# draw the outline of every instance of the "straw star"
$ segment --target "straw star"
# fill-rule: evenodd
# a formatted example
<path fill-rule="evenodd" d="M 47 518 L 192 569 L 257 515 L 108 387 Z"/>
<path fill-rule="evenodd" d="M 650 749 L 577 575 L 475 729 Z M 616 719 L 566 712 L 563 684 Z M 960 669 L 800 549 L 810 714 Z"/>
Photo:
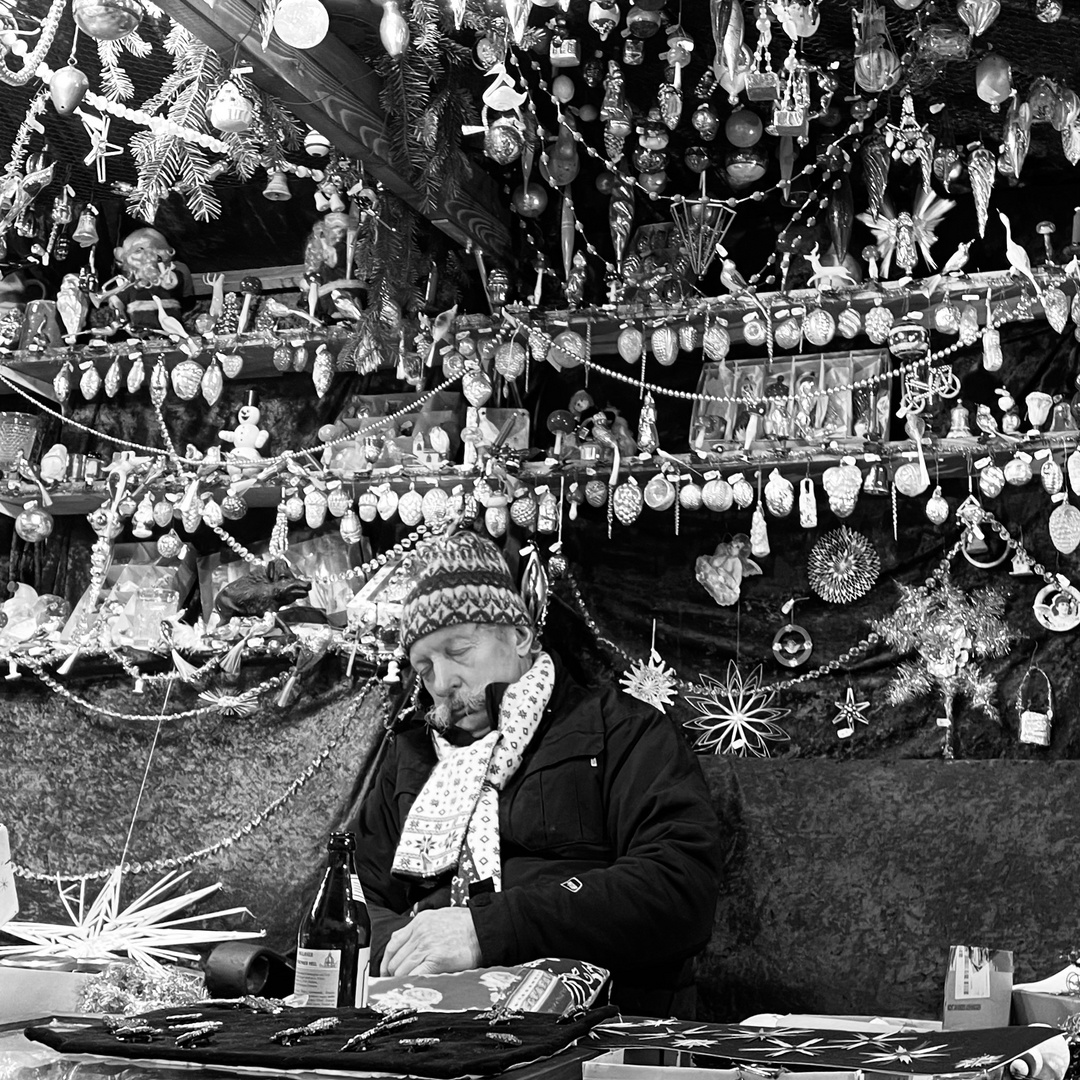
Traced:
<path fill-rule="evenodd" d="M 837 734 L 838 738 L 847 738 L 854 734 L 856 723 L 868 724 L 868 719 L 864 714 L 868 711 L 870 704 L 869 700 L 856 702 L 853 688 L 848 686 L 844 700 L 834 702 L 838 710 L 832 721 L 834 725 L 838 726 Z"/>
<path fill-rule="evenodd" d="M 109 131 L 112 117 L 108 115 L 102 116 L 94 116 L 82 110 L 77 110 L 91 141 L 91 149 L 84 159 L 86 166 L 96 166 L 97 182 L 104 185 L 106 178 L 106 166 L 107 158 L 124 153 L 124 147 L 109 142 Z"/>

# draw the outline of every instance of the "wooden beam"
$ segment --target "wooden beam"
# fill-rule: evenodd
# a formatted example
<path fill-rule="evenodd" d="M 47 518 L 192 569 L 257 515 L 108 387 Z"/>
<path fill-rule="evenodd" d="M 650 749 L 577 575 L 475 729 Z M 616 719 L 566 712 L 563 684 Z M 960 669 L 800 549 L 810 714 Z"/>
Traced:
<path fill-rule="evenodd" d="M 386 136 L 385 122 L 379 101 L 379 75 L 332 34 L 312 50 L 290 49 L 274 34 L 263 52 L 258 35 L 258 8 L 245 0 L 161 0 L 161 6 L 170 16 L 221 55 L 229 58 L 238 45 L 243 59 L 253 67 L 253 79 L 263 89 L 282 100 L 299 120 L 320 130 L 343 154 L 361 160 L 374 178 L 458 242 L 471 241 L 492 257 L 504 260 L 509 257 L 510 237 L 507 212 L 492 179 L 473 168 L 467 185 L 458 185 L 455 190 L 444 190 L 434 207 L 426 205 L 423 194 L 399 171 Z M 462 158 L 463 168 L 470 170 L 468 162 Z"/>

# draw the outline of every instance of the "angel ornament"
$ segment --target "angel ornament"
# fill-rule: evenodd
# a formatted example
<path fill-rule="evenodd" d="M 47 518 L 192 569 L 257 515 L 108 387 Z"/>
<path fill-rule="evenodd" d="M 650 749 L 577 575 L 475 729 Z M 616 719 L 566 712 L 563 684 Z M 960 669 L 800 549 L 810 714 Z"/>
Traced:
<path fill-rule="evenodd" d="M 880 261 L 880 272 L 883 277 L 887 276 L 894 260 L 907 274 L 911 274 L 921 255 L 924 262 L 933 271 L 937 266 L 931 255 L 931 249 L 937 239 L 936 230 L 943 218 L 955 205 L 953 200 L 940 198 L 932 190 L 917 192 L 913 211 L 898 213 L 887 198 L 883 200 L 880 216 L 865 212 L 857 215 L 875 234 L 875 249 Z"/>

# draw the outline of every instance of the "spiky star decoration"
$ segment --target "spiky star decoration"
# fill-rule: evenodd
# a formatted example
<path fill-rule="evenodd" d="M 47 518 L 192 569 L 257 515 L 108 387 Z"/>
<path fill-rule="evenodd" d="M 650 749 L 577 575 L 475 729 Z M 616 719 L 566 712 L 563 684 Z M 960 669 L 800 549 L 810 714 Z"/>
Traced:
<path fill-rule="evenodd" d="M 169 896 L 192 873 L 171 871 L 122 909 L 120 902 L 123 874 L 120 866 L 114 868 L 95 900 L 87 907 L 85 877 L 66 886 L 57 883 L 61 902 L 71 920 L 71 924 L 15 921 L 7 922 L 0 930 L 29 944 L 0 947 L 0 956 L 11 953 L 79 958 L 126 955 L 143 967 L 160 975 L 163 970 L 159 960 L 190 960 L 192 956 L 185 946 L 262 937 L 264 932 L 214 931 L 186 925 L 200 920 L 250 913 L 246 908 L 236 907 L 183 918 L 172 917 L 222 888 L 221 882 L 179 895 Z"/>
<path fill-rule="evenodd" d="M 933 271 L 937 265 L 931 255 L 931 249 L 937 239 L 936 230 L 942 219 L 955 205 L 955 201 L 938 197 L 931 189 L 916 194 L 913 211 L 897 212 L 887 197 L 883 199 L 880 215 L 864 212 L 856 216 L 874 232 L 877 251 L 881 259 L 881 277 L 887 277 L 893 258 L 908 275 L 914 270 L 920 253 L 927 266 Z"/>
<path fill-rule="evenodd" d="M 986 586 L 967 593 L 956 585 L 947 573 L 924 588 L 899 584 L 900 600 L 892 614 L 872 622 L 873 628 L 895 651 L 916 656 L 900 665 L 888 689 L 887 700 L 894 705 L 916 700 L 936 690 L 942 695 L 945 716 L 937 721 L 945 730 L 945 756 L 952 757 L 951 738 L 955 697 L 964 695 L 991 720 L 1000 720 L 994 697 L 998 685 L 994 674 L 980 665 L 977 661 L 1005 656 L 1015 636 L 1004 619 L 1006 596 L 1002 589 Z"/>
<path fill-rule="evenodd" d="M 707 675 L 701 675 L 701 683 L 706 692 L 701 694 L 686 694 L 686 700 L 701 716 L 685 722 L 687 728 L 700 732 L 694 743 L 695 748 L 704 752 L 742 756 L 771 757 L 771 744 L 786 741 L 787 733 L 776 723 L 791 711 L 774 705 L 777 691 L 762 684 L 763 667 L 759 666 L 745 678 L 734 660 L 729 662 L 725 681 L 721 682 Z"/>
<path fill-rule="evenodd" d="M 666 706 L 673 704 L 676 698 L 676 675 L 673 668 L 667 667 L 657 651 L 653 648 L 647 661 L 637 659 L 620 680 L 621 687 L 627 694 L 656 708 L 662 713 L 666 713 Z"/>

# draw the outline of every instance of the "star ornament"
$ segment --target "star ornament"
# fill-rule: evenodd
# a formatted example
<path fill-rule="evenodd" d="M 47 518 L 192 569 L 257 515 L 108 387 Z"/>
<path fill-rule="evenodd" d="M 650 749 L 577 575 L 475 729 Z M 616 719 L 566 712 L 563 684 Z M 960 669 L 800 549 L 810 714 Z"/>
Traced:
<path fill-rule="evenodd" d="M 88 167 L 96 166 L 97 183 L 102 184 L 106 183 L 106 166 L 107 158 L 124 153 L 124 147 L 109 142 L 109 132 L 112 116 L 95 116 L 80 109 L 77 111 L 90 139 L 91 145 L 90 151 L 83 160 Z"/>
<path fill-rule="evenodd" d="M 705 693 L 686 696 L 687 702 L 701 715 L 686 722 L 687 728 L 701 732 L 694 744 L 695 748 L 719 754 L 761 757 L 771 756 L 771 744 L 787 741 L 788 735 L 776 722 L 788 714 L 791 710 L 774 706 L 777 690 L 762 684 L 763 669 L 760 665 L 745 678 L 734 661 L 730 661 L 724 683 L 703 674 L 701 680 Z"/>
<path fill-rule="evenodd" d="M 844 700 L 834 702 L 838 710 L 832 721 L 837 727 L 836 733 L 838 738 L 843 739 L 851 737 L 855 733 L 857 723 L 868 724 L 868 719 L 864 714 L 868 711 L 870 704 L 869 700 L 856 702 L 853 688 L 848 686 Z"/>
<path fill-rule="evenodd" d="M 674 669 L 666 666 L 657 651 L 653 649 L 647 661 L 636 660 L 628 671 L 621 678 L 620 685 L 627 694 L 656 708 L 662 713 L 666 713 L 666 706 L 673 704 L 676 698 L 676 678 Z"/>
<path fill-rule="evenodd" d="M 900 1047 L 878 1053 L 864 1055 L 867 1063 L 884 1065 L 895 1064 L 911 1065 L 919 1061 L 946 1056 L 941 1052 L 947 1049 L 945 1044 L 932 1044 L 927 1041 L 910 1047 Z"/>

